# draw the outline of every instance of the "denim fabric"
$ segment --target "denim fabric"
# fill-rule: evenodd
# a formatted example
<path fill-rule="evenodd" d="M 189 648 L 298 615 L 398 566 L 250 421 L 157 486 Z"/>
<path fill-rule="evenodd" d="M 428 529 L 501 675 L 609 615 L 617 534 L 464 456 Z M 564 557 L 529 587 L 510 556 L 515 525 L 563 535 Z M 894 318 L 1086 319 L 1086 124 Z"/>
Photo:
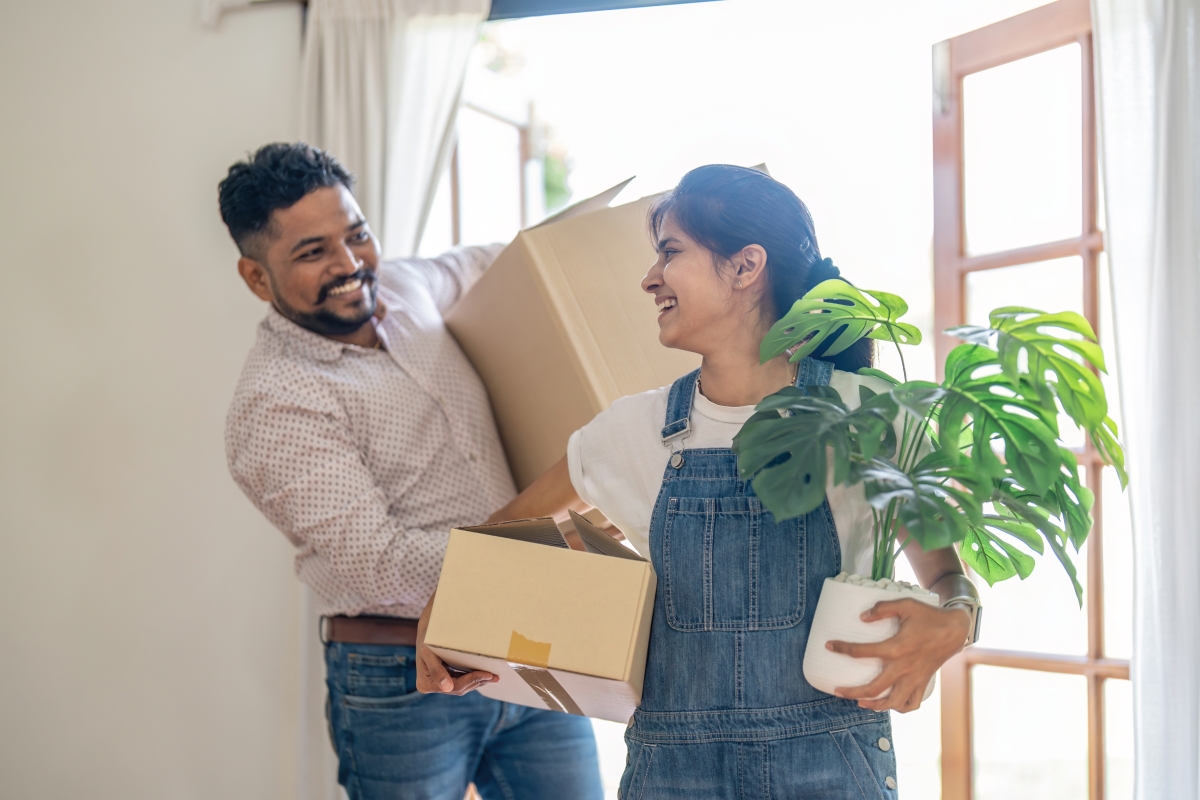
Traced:
<path fill-rule="evenodd" d="M 339 761 L 339 780 L 351 800 L 462 800 L 468 783 L 474 780 L 484 800 L 535 800 L 539 798 L 577 798 L 581 800 L 601 800 L 602 794 L 594 734 L 588 719 L 499 702 L 473 692 L 467 696 L 423 695 L 415 691 L 415 648 L 333 643 L 326 645 L 329 729 Z"/>
<path fill-rule="evenodd" d="M 762 506 L 749 483 L 738 479 L 737 456 L 729 449 L 686 449 L 686 435 L 698 371 L 677 380 L 670 391 L 663 438 L 678 455 L 666 468 L 651 522 L 650 550 L 658 581 L 642 702 L 625 737 L 630 753 L 620 790 L 623 800 L 695 797 L 716 798 L 779 798 L 818 797 L 830 800 L 894 800 L 895 760 L 888 715 L 859 708 L 856 703 L 820 692 L 805 681 L 800 667 L 823 580 L 840 572 L 840 545 L 828 502 L 802 518 L 779 522 Z M 797 386 L 828 385 L 832 365 L 805 358 L 798 369 Z"/>

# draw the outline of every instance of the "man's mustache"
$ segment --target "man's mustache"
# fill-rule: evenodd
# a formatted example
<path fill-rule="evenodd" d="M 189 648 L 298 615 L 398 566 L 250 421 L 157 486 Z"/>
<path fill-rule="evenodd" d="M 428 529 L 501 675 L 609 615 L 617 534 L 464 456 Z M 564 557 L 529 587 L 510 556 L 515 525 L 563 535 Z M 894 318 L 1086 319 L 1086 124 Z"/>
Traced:
<path fill-rule="evenodd" d="M 339 287 L 356 280 L 361 280 L 364 286 L 372 285 L 376 279 L 374 271 L 367 269 L 361 269 L 352 274 L 332 281 L 320 288 L 316 305 L 322 305 L 327 299 L 331 291 Z"/>

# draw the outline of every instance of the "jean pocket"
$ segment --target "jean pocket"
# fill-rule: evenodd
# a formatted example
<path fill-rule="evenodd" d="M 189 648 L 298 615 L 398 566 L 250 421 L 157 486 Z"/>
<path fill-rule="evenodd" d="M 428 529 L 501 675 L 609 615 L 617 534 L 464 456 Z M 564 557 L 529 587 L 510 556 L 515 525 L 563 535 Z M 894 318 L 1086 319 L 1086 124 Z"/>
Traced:
<path fill-rule="evenodd" d="M 663 538 L 664 573 L 661 578 L 667 622 L 675 630 L 766 630 L 793 627 L 804 615 L 805 518 L 777 523 L 754 496 L 714 498 L 668 498 Z"/>
<path fill-rule="evenodd" d="M 350 705 L 375 706 L 407 700 L 420 695 L 415 690 L 415 668 L 406 654 L 372 654 L 357 652 L 351 652 L 346 655 L 347 664 L 345 701 Z"/>

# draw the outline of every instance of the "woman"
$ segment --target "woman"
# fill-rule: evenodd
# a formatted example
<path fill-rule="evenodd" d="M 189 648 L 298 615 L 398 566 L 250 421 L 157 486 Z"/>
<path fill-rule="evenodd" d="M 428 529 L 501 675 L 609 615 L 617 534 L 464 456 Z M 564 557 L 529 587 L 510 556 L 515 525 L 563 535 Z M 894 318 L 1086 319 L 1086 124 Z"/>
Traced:
<path fill-rule="evenodd" d="M 876 645 L 830 644 L 838 653 L 883 659 L 884 671 L 873 683 L 825 695 L 805 682 L 800 667 L 822 580 L 841 571 L 868 572 L 871 560 L 871 515 L 860 488 L 830 487 L 823 507 L 799 519 L 779 523 L 761 507 L 750 484 L 739 479 L 732 439 L 761 399 L 787 385 L 829 384 L 852 406 L 858 405 L 860 384 L 882 390 L 881 381 L 853 374 L 872 362 L 869 340 L 830 358 L 788 363 L 786 355 L 760 364 L 758 347 L 766 331 L 813 285 L 840 275 L 829 260 L 822 261 L 807 208 L 788 188 L 758 171 L 712 164 L 692 171 L 653 207 L 649 223 L 659 256 L 641 283 L 657 304 L 661 344 L 701 354 L 702 368 L 659 390 L 620 399 L 570 439 L 567 456 L 492 518 L 547 516 L 597 506 L 653 564 L 659 579 L 642 701 L 626 734 L 629 756 L 621 787 L 621 798 L 896 798 L 895 761 L 887 710 L 915 710 L 936 668 L 961 649 L 968 634 L 969 614 L 958 608 L 935 608 L 910 599 L 878 604 L 863 619 L 900 618 L 898 635 Z M 905 551 L 921 583 L 946 599 L 974 591 L 952 549 L 924 553 L 913 543 Z M 493 677 L 481 672 L 452 680 L 434 654 L 419 645 L 418 689 L 467 692 Z"/>

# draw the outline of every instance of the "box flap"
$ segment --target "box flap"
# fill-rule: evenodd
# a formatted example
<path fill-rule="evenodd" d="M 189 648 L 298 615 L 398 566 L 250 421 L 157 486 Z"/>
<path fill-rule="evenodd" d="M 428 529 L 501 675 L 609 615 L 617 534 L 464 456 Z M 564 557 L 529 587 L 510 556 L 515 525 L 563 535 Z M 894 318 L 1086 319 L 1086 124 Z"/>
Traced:
<path fill-rule="evenodd" d="M 460 530 L 553 547 L 569 549 L 569 546 L 552 518 L 535 518 L 529 519 L 507 521 L 472 527 L 462 527 Z"/>
<path fill-rule="evenodd" d="M 601 529 L 571 509 L 570 517 L 575 528 L 588 552 L 601 555 L 640 561 L 647 560 L 639 556 L 636 552 L 609 536 Z"/>
<path fill-rule="evenodd" d="M 535 228 L 567 219 L 607 207 L 636 176 L 631 176 L 630 178 L 594 196 L 578 202 L 562 210 L 533 226 Z"/>

